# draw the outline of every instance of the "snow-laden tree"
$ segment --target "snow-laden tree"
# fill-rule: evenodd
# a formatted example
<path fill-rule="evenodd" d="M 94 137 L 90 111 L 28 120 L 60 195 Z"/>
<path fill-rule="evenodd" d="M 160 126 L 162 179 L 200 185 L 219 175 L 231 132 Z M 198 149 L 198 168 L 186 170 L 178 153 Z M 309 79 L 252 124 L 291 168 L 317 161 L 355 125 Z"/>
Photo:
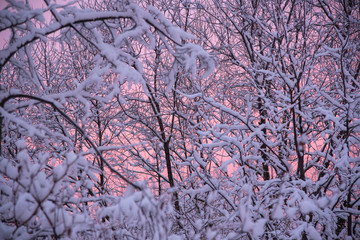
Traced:
<path fill-rule="evenodd" d="M 1 74 L 1 158 L 0 162 L 1 182 L 1 219 L 0 232 L 7 238 L 56 238 L 185 239 L 314 239 L 359 238 L 359 143 L 360 85 L 359 40 L 360 20 L 359 3 L 355 1 L 274 1 L 200 1 L 160 0 L 123 1 L 97 0 L 62 5 L 45 1 L 43 9 L 33 9 L 27 4 L 11 1 L 1 13 L 0 30 L 9 35 L 8 42 L 0 54 Z"/>
<path fill-rule="evenodd" d="M 190 77 L 197 78 L 212 71 L 212 60 L 202 48 L 189 42 L 193 37 L 172 24 L 154 7 L 141 8 L 131 1 L 124 1 L 95 3 L 59 4 L 44 1 L 45 8 L 33 9 L 28 3 L 9 1 L 5 9 L 1 11 L 0 30 L 9 34 L 8 42 L 0 53 L 1 75 L 1 198 L 1 235 L 6 238 L 60 238 L 64 237 L 101 238 L 147 238 L 164 239 L 170 236 L 172 209 L 174 205 L 170 201 L 172 193 L 156 199 L 141 180 L 146 180 L 142 174 L 135 171 L 143 171 L 132 157 L 137 154 L 146 154 L 150 142 L 143 144 L 137 136 L 142 135 L 143 114 L 151 110 L 156 119 L 162 118 L 159 111 L 157 91 L 148 80 L 150 63 L 146 60 L 161 51 L 165 56 L 166 71 L 158 81 L 165 88 L 163 97 L 168 98 L 176 82 L 176 76 L 179 71 Z M 167 167 L 165 171 L 153 168 L 148 163 L 147 174 L 162 175 L 174 187 L 171 158 L 160 164 Z M 161 126 L 157 131 L 162 150 L 167 154 L 168 135 Z M 152 110 L 130 105 L 134 96 L 138 103 L 149 101 Z M 156 120 L 155 126 L 148 129 L 156 129 L 162 120 Z M 148 158 L 158 153 L 149 149 Z M 179 209 L 178 200 L 174 199 L 175 209 Z M 130 128 L 127 123 L 135 120 L 135 124 Z"/>
<path fill-rule="evenodd" d="M 193 32 L 201 39 L 206 39 L 204 46 L 217 55 L 218 66 L 212 78 L 217 85 L 216 90 L 188 95 L 189 99 L 200 97 L 203 108 L 211 109 L 207 127 L 198 132 L 209 141 L 201 144 L 193 159 L 209 171 L 198 173 L 204 184 L 203 193 L 215 191 L 222 194 L 206 208 L 218 210 L 218 215 L 214 221 L 233 234 L 235 238 L 256 237 L 256 229 L 264 228 L 260 235 L 264 237 L 286 239 L 290 238 L 309 239 L 359 237 L 359 161 L 359 33 L 359 2 L 347 1 L 215 1 L 189 3 L 192 8 L 202 12 L 201 19 L 210 28 L 205 31 Z M 232 220 L 232 225 L 228 224 L 229 215 Z M 200 155 L 206 151 L 206 158 Z"/>

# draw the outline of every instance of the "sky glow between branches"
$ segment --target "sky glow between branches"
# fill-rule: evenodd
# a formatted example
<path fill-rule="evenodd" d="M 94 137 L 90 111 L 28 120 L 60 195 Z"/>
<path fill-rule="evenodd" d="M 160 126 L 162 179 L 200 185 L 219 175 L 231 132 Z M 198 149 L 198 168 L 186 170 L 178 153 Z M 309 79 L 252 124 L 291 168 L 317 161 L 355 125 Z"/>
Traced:
<path fill-rule="evenodd" d="M 254 1 L 180 1 L 80 0 L 70 4 L 41 1 L 17 2 L 10 0 L 10 10 L 4 10 L 5 2 L 0 1 L 0 77 L 0 233 L 7 239 L 75 239 L 291 239 L 360 239 L 360 175 L 360 2 L 334 0 Z"/>

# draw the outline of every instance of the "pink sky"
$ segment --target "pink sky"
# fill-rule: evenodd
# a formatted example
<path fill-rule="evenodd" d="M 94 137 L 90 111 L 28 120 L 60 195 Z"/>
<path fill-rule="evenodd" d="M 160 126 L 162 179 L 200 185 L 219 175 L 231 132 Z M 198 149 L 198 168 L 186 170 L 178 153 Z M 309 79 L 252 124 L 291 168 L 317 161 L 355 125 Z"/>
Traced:
<path fill-rule="evenodd" d="M 6 45 L 6 43 L 8 40 L 10 32 L 9 30 L 5 30 L 0 32 L 0 49 L 3 49 Z M 30 6 L 35 9 L 38 8 L 42 8 L 46 6 L 44 0 L 29 0 Z M 8 4 L 6 0 L 0 0 L 0 10 L 3 10 L 7 5 Z M 67 0 L 63 0 L 61 1 L 55 1 L 57 2 L 64 3 L 62 2 L 67 2 Z M 52 0 L 50 0 L 50 2 L 55 2 Z M 44 16 L 45 16 L 46 19 L 46 13 Z"/>

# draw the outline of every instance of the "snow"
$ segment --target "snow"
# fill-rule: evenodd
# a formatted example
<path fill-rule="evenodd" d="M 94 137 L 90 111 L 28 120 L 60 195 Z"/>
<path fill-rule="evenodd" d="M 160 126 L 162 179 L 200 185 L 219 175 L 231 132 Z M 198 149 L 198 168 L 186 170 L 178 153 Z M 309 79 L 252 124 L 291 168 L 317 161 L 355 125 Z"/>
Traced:
<path fill-rule="evenodd" d="M 307 4 L 298 7 L 288 2 L 295 16 L 306 12 L 310 17 L 298 32 L 299 19 L 289 17 L 289 11 L 278 11 L 283 5 L 268 9 L 259 3 L 259 12 L 246 0 L 240 8 L 232 2 L 210 1 L 203 5 L 193 1 L 180 1 L 173 6 L 165 1 L 143 9 L 131 1 L 108 1 L 106 8 L 82 9 L 75 3 L 55 4 L 35 10 L 24 1 L 8 1 L 9 8 L 0 11 L 0 31 L 11 32 L 6 46 L 0 50 L 1 90 L 0 216 L 0 234 L 8 239 L 58 238 L 62 239 L 83 238 L 108 239 L 122 238 L 157 239 L 235 239 L 290 238 L 301 239 L 304 233 L 310 239 L 328 239 L 345 238 L 347 229 L 337 224 L 339 219 L 359 216 L 359 86 L 357 73 L 349 66 L 358 66 L 359 44 L 351 31 L 343 31 L 347 23 L 358 24 L 358 19 L 348 15 L 346 8 L 329 5 L 325 8 Z M 304 181 L 298 175 L 299 161 L 296 150 L 303 152 L 306 173 Z M 359 237 L 358 222 L 352 221 L 353 236 Z M 264 178 L 264 165 L 270 166 L 270 180 Z M 166 142 L 170 148 L 170 154 L 163 150 Z M 169 181 L 173 169 L 174 187 Z M 191 34 L 178 27 L 185 25 Z M 299 146 L 295 145 L 295 136 L 299 137 Z M 99 166 L 99 156 L 106 166 Z M 352 196 L 345 208 L 347 196 Z M 336 19 L 331 13 L 343 16 Z M 155 61 L 156 50 L 161 50 Z M 301 37 L 294 41 L 297 32 Z M 170 166 L 165 160 L 170 157 Z"/>
<path fill-rule="evenodd" d="M 19 139 L 16 143 L 16 147 L 17 145 L 18 150 L 21 150 L 26 148 L 26 141 L 22 139 L 20 141 Z"/>
<path fill-rule="evenodd" d="M 34 198 L 40 201 L 43 201 L 49 194 L 51 190 L 52 184 L 47 180 L 46 175 L 43 171 L 40 171 L 34 178 L 34 180 L 32 188 L 32 194 Z"/>
<path fill-rule="evenodd" d="M 8 163 L 5 167 L 6 169 L 6 174 L 9 178 L 14 179 L 16 179 L 18 176 L 18 171 L 17 167 L 13 166 L 11 166 L 13 165 Z"/>
<path fill-rule="evenodd" d="M 16 219 L 20 222 L 24 222 L 28 220 L 29 218 L 33 216 L 34 212 L 35 211 L 37 206 L 36 201 L 32 196 L 32 195 L 28 193 L 24 193 L 20 195 L 16 202 L 15 209 L 15 215 Z"/>
<path fill-rule="evenodd" d="M 1 221 L 0 222 L 0 233 L 2 237 L 2 238 L 7 239 L 11 239 L 12 237 L 13 227 L 9 226 L 5 224 Z"/>
<path fill-rule="evenodd" d="M 296 215 L 297 211 L 298 213 L 298 208 L 294 207 L 290 207 L 286 209 L 286 214 L 289 219 L 294 219 Z"/>
<path fill-rule="evenodd" d="M 324 197 L 319 198 L 316 203 L 317 203 L 318 207 L 321 207 L 319 208 L 323 209 L 329 206 L 330 201 L 328 197 L 324 196 Z"/>
<path fill-rule="evenodd" d="M 284 213 L 282 208 L 280 204 L 277 204 L 277 205 L 272 213 L 272 215 L 271 215 L 273 219 L 282 219 L 284 217 Z"/>
<path fill-rule="evenodd" d="M 57 181 L 64 177 L 67 170 L 67 166 L 63 165 L 65 164 L 61 164 L 57 166 L 53 169 L 53 177 L 55 183 Z"/>
<path fill-rule="evenodd" d="M 246 232 L 248 232 L 256 239 L 257 239 L 263 235 L 264 231 L 264 227 L 267 221 L 265 220 L 267 219 L 260 219 L 254 222 L 249 219 L 247 219 L 244 224 L 243 230 Z"/>
<path fill-rule="evenodd" d="M 305 199 L 304 199 L 300 202 L 299 207 L 300 205 L 300 210 L 302 214 L 307 214 L 317 211 L 318 207 L 317 206 L 315 202 L 314 204 L 314 201 L 308 198 L 307 198 Z"/>
<path fill-rule="evenodd" d="M 77 155 L 73 152 L 68 152 L 66 155 L 67 165 L 72 165 L 77 159 Z"/>
<path fill-rule="evenodd" d="M 307 235 L 308 239 L 317 240 L 322 240 L 322 238 L 320 234 L 318 233 L 314 227 L 310 225 L 310 226 L 307 227 Z"/>

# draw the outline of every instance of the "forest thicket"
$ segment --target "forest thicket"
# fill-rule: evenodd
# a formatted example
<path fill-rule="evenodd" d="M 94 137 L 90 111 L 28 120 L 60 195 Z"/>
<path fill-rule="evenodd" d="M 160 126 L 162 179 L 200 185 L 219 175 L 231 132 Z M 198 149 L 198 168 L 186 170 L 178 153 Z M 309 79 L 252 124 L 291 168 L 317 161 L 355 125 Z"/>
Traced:
<path fill-rule="evenodd" d="M 360 239 L 360 2 L 356 0 L 155 0 L 82 0 L 70 2 L 8 0 L 0 13 L 0 33 L 5 42 L 0 52 L 0 238 L 9 239 Z"/>

